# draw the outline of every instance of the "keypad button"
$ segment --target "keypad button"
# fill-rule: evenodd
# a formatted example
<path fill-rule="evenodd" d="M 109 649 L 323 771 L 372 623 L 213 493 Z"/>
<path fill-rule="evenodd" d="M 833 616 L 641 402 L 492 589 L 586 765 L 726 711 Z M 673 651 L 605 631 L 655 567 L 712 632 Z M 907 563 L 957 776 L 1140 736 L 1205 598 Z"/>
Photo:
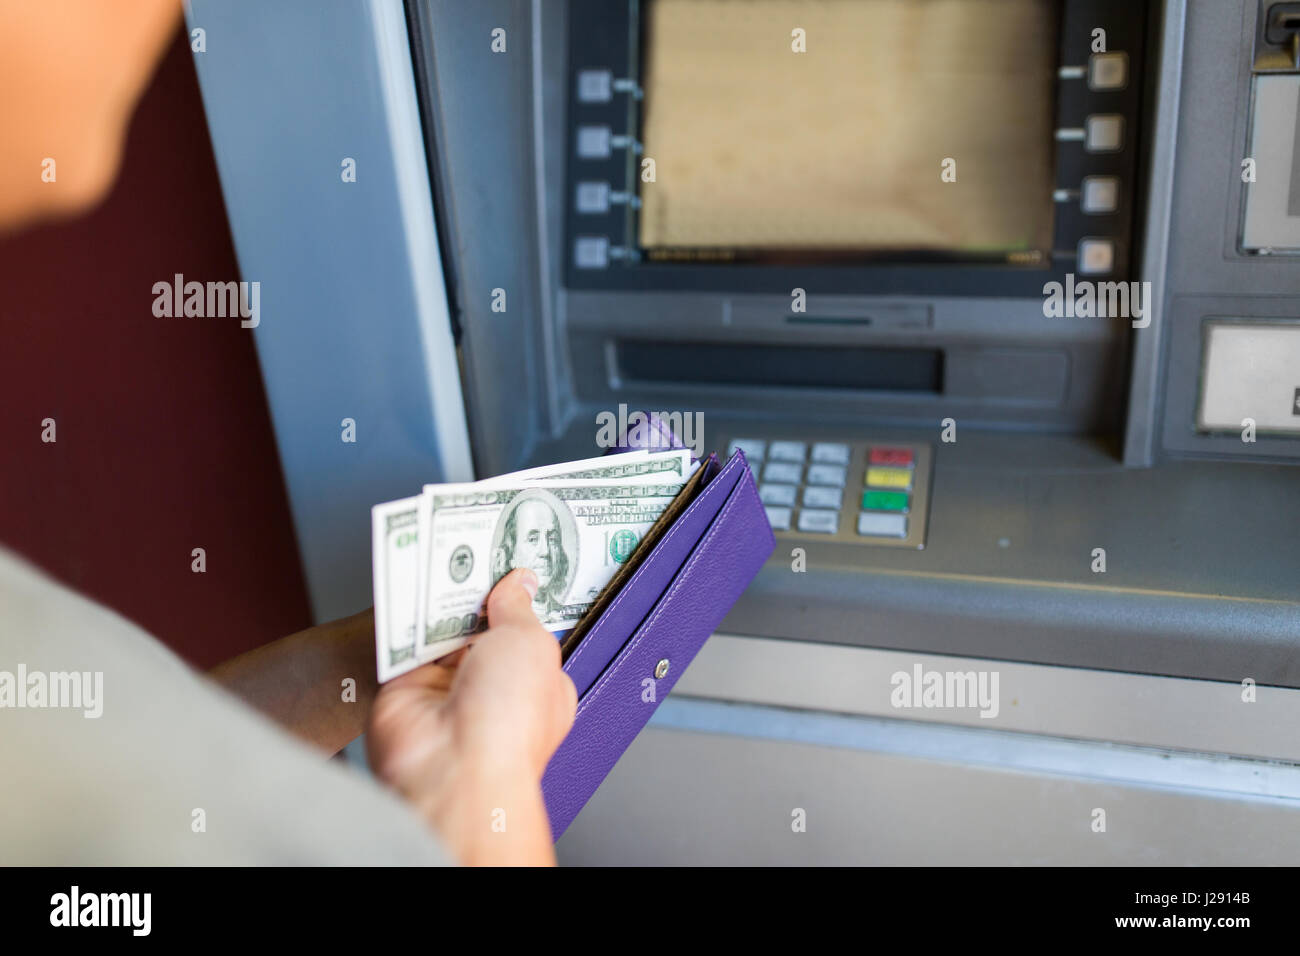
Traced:
<path fill-rule="evenodd" d="M 1082 239 L 1078 245 L 1077 271 L 1081 274 L 1106 274 L 1113 271 L 1115 259 L 1115 246 L 1112 240 L 1104 239 Z"/>
<path fill-rule="evenodd" d="M 842 489 L 825 486 L 809 486 L 804 488 L 803 503 L 804 508 L 826 508 L 839 509 L 842 504 Z"/>
<path fill-rule="evenodd" d="M 608 266 L 609 256 L 609 241 L 607 237 L 599 236 L 595 237 L 576 237 L 574 247 L 574 263 L 577 268 L 604 268 Z"/>
<path fill-rule="evenodd" d="M 772 506 L 766 506 L 764 509 L 767 517 L 774 531 L 789 531 L 792 513 L 792 509 L 788 507 Z"/>
<path fill-rule="evenodd" d="M 783 462 L 769 462 L 765 467 L 763 473 L 763 481 L 790 484 L 799 484 L 802 468 L 799 464 Z"/>
<path fill-rule="evenodd" d="M 805 460 L 806 448 L 805 442 L 789 441 L 773 441 L 769 448 L 769 460 L 792 461 L 801 463 Z"/>
<path fill-rule="evenodd" d="M 812 452 L 812 462 L 819 463 L 848 465 L 850 458 L 850 448 L 848 444 L 819 442 L 813 445 Z"/>
<path fill-rule="evenodd" d="M 867 469 L 865 476 L 865 485 L 871 487 L 909 490 L 912 486 L 913 472 L 911 468 L 904 468 L 880 466 L 872 466 Z"/>
<path fill-rule="evenodd" d="M 583 159 L 602 159 L 609 158 L 611 154 L 611 129 L 607 126 L 580 126 L 577 131 L 577 155 Z"/>
<path fill-rule="evenodd" d="M 738 450 L 743 450 L 746 459 L 752 462 L 759 462 L 764 458 L 767 442 L 760 440 L 738 438 L 733 440 L 730 444 L 728 452 L 728 458 Z"/>
<path fill-rule="evenodd" d="M 910 502 L 909 495 L 903 492 L 889 491 L 868 490 L 863 493 L 861 506 L 863 510 L 905 513 L 910 510 Z"/>
<path fill-rule="evenodd" d="M 1091 152 L 1111 152 L 1120 150 L 1123 145 L 1123 117 L 1118 114 L 1099 114 L 1088 116 L 1086 122 L 1086 149 Z"/>
<path fill-rule="evenodd" d="M 1116 211 L 1118 206 L 1119 178 L 1114 176 L 1087 176 L 1082 180 L 1080 203 L 1083 212 L 1092 215 L 1112 213 Z"/>
<path fill-rule="evenodd" d="M 826 464 L 813 464 L 808 467 L 808 485 L 826 485 L 838 487 L 842 487 L 846 484 L 847 476 L 847 471 L 844 467 Z"/>
<path fill-rule="evenodd" d="M 912 449 L 903 447 L 876 446 L 871 448 L 869 455 L 869 464 L 874 465 L 905 467 L 911 466 L 914 462 L 914 453 Z"/>
<path fill-rule="evenodd" d="M 805 508 L 800 511 L 798 522 L 798 530 L 802 532 L 814 533 L 833 534 L 837 533 L 839 512 L 831 510 L 813 510 Z"/>
<path fill-rule="evenodd" d="M 764 505 L 787 506 L 793 506 L 796 502 L 797 487 L 792 484 L 783 484 L 763 483 L 759 490 L 761 500 Z"/>
<path fill-rule="evenodd" d="M 610 205 L 610 188 L 607 182 L 593 182 L 578 182 L 576 189 L 576 210 L 582 214 L 600 214 L 608 212 Z"/>
<path fill-rule="evenodd" d="M 1128 71 L 1128 58 L 1125 52 L 1105 52 L 1091 55 L 1089 63 L 1088 86 L 1093 91 L 1115 91 L 1123 89 L 1127 85 Z"/>
<path fill-rule="evenodd" d="M 591 69 L 579 71 L 577 79 L 577 94 L 579 102 L 588 103 L 609 102 L 612 98 L 612 74 L 610 70 Z"/>
<path fill-rule="evenodd" d="M 903 538 L 907 536 L 908 517 L 902 514 L 871 512 L 863 512 L 858 515 L 857 526 L 858 535 L 884 537 Z"/>

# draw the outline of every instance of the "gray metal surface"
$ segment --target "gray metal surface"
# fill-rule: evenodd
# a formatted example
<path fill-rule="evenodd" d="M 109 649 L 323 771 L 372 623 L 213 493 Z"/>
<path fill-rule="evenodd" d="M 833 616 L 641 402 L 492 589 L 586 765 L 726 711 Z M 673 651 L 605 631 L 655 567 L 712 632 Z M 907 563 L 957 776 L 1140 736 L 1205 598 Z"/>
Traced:
<path fill-rule="evenodd" d="M 966 761 L 957 742 L 934 739 L 925 756 L 914 756 L 887 745 L 891 729 L 874 726 L 858 746 L 832 746 L 787 739 L 652 726 L 642 733 L 556 846 L 560 862 L 569 865 L 854 865 L 1293 865 L 1300 856 L 1300 801 L 1171 783 L 1154 772 L 1167 758 L 1158 751 L 1130 754 L 1134 765 L 1153 772 L 1151 780 L 1118 780 L 1095 771 L 1112 752 L 1106 745 L 1073 745 L 1067 758 L 1076 768 L 980 764 Z M 908 742 L 942 737 L 945 728 L 906 729 L 900 720 L 897 736 Z M 1105 832 L 1092 830 L 1097 810 L 1105 811 Z M 795 810 L 802 810 L 807 830 L 794 831 Z"/>
<path fill-rule="evenodd" d="M 462 326 L 460 348 L 470 430 L 478 473 L 488 475 L 511 470 L 526 456 L 537 436 L 551 433 L 565 405 L 566 377 L 555 325 L 554 290 L 543 277 L 551 267 L 545 248 L 542 189 L 553 188 L 559 177 L 536 165 L 535 102 L 557 78 L 559 66 L 542 77 L 534 65 L 541 37 L 533 36 L 533 9 L 523 0 L 464 3 L 459 0 L 425 0 L 418 4 L 425 26 L 421 46 L 430 85 L 422 92 L 428 111 L 428 141 L 434 148 L 444 226 L 453 237 L 452 252 L 457 275 L 455 308 Z M 505 52 L 491 52 L 492 30 L 505 30 Z M 494 310 L 494 289 L 504 293 L 504 310 Z"/>
<path fill-rule="evenodd" d="M 1177 153 L 1186 16 L 1187 0 L 1165 0 L 1162 7 L 1154 112 L 1148 110 L 1149 161 L 1144 241 L 1142 253 L 1142 279 L 1151 283 L 1151 319 L 1146 328 L 1133 331 L 1133 354 L 1125 432 L 1124 462 L 1131 467 L 1147 467 L 1155 461 L 1157 440 L 1155 424 L 1160 395 L 1162 345 L 1168 322 L 1166 279 L 1173 197 L 1173 169 Z"/>
<path fill-rule="evenodd" d="M 1256 684 L 1247 689 L 1242 682 L 1215 682 L 863 648 L 808 641 L 775 640 L 716 633 L 675 686 L 674 695 L 802 711 L 859 716 L 1013 732 L 1006 740 L 1030 740 L 1024 734 L 1123 744 L 1172 752 L 1233 755 L 1300 766 L 1300 690 Z M 998 674 L 995 706 L 988 709 L 971 707 L 903 708 L 895 706 L 893 677 L 900 672 L 910 674 L 919 666 L 926 672 Z M 1225 787 L 1300 798 L 1300 791 L 1266 783 L 1261 762 L 1243 779 Z"/>
<path fill-rule="evenodd" d="M 1176 161 L 1172 169 L 1174 192 L 1166 290 L 1165 369 L 1161 381 L 1157 425 L 1164 453 L 1281 460 L 1300 460 L 1300 437 L 1260 436 L 1256 443 L 1243 443 L 1240 437 L 1197 433 L 1194 425 L 1200 381 L 1202 324 L 1211 316 L 1300 319 L 1300 263 L 1293 258 L 1249 255 L 1237 250 L 1244 192 L 1240 165 L 1248 155 L 1250 84 L 1257 5 L 1253 0 L 1191 0 L 1187 9 L 1185 58 Z M 1300 509 L 1291 506 L 1292 522 L 1300 521 Z"/>
<path fill-rule="evenodd" d="M 793 572 L 790 547 L 778 550 L 721 626 L 731 633 L 1236 682 L 1244 677 L 1279 686 L 1300 687 L 1300 536 L 1296 535 L 1296 471 L 1290 466 L 1240 462 L 1166 462 L 1146 470 L 1120 466 L 1111 446 L 1097 440 L 958 429 L 955 443 L 942 442 L 939 429 L 929 432 L 802 424 L 798 433 L 808 441 L 930 441 L 934 450 L 929 527 L 923 552 L 832 542 L 806 546 L 807 572 Z M 762 438 L 782 431 L 782 409 L 755 409 L 750 420 L 705 418 L 704 447 L 725 449 L 728 436 Z M 565 440 L 539 447 L 538 460 L 574 456 L 593 447 L 595 418 L 578 418 Z M 1097 548 L 1105 549 L 1106 572 L 1093 572 Z"/>
<path fill-rule="evenodd" d="M 262 318 L 255 335 L 312 604 L 317 620 L 351 614 L 371 603 L 369 507 L 413 492 L 429 481 L 467 479 L 471 470 L 460 383 L 450 328 L 401 0 L 319 4 L 304 0 L 192 0 L 188 21 L 206 31 L 207 49 L 195 59 L 242 279 L 261 283 Z M 356 182 L 341 180 L 343 159 L 356 159 Z M 343 442 L 344 418 L 355 421 L 355 442 Z"/>

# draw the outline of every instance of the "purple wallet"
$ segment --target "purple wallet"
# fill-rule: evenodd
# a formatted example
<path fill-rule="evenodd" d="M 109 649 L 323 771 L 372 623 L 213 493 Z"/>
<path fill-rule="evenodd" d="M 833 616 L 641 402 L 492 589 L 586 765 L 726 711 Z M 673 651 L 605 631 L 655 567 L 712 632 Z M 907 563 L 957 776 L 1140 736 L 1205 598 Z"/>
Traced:
<path fill-rule="evenodd" d="M 724 466 L 711 454 L 628 563 L 563 645 L 564 667 L 576 686 L 579 697 L 575 724 L 549 763 L 542 784 L 554 839 L 558 839 L 589 799 L 773 551 L 774 536 L 743 453 L 737 450 Z"/>

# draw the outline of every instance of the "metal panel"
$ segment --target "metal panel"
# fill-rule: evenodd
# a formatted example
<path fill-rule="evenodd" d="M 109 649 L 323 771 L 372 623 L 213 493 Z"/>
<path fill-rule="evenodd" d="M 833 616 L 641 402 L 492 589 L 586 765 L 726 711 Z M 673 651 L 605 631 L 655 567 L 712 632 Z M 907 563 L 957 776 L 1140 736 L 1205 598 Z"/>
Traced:
<path fill-rule="evenodd" d="M 1197 432 L 1195 420 L 1202 364 L 1201 353 L 1204 320 L 1214 317 L 1264 321 L 1300 319 L 1300 263 L 1292 256 L 1254 255 L 1239 249 L 1246 192 L 1242 164 L 1249 156 L 1253 53 L 1259 4 L 1254 0 L 1192 0 L 1187 7 L 1182 96 L 1178 119 L 1178 148 L 1173 164 L 1154 171 L 1174 182 L 1162 347 L 1164 363 L 1155 426 L 1162 449 L 1169 455 L 1300 460 L 1300 438 L 1271 436 L 1246 444 L 1240 438 Z"/>
<path fill-rule="evenodd" d="M 452 342 L 402 4 L 397 0 L 320 4 L 305 0 L 193 0 L 188 9 L 189 24 L 206 30 L 206 50 L 195 58 L 242 277 L 261 284 L 263 315 L 256 339 L 315 615 L 321 620 L 356 611 L 370 602 L 369 508 L 373 503 L 409 494 L 428 481 L 468 479 L 472 472 L 455 349 Z M 356 161 L 356 182 L 344 182 L 341 173 L 345 157 Z M 343 442 L 343 419 L 355 420 L 356 443 Z"/>
<path fill-rule="evenodd" d="M 1141 260 L 1142 280 L 1151 283 L 1148 326 L 1134 332 L 1132 367 L 1123 459 L 1131 467 L 1145 467 L 1154 463 L 1156 424 L 1159 399 L 1161 347 L 1168 318 L 1166 303 L 1166 277 L 1173 195 L 1173 170 L 1179 125 L 1186 4 L 1186 0 L 1165 0 L 1162 16 L 1154 120 L 1150 125 L 1151 145 L 1149 156 L 1145 239 Z"/>
<path fill-rule="evenodd" d="M 1191 865 L 1195 864 L 1290 865 L 1300 850 L 1300 765 L 1300 746 L 1291 730 L 1300 722 L 1300 691 L 1258 687 L 1255 703 L 1243 702 L 1241 685 L 1191 681 L 715 635 L 559 843 L 559 858 L 569 864 Z M 892 674 L 915 667 L 941 671 L 996 670 L 1001 676 L 999 713 L 988 720 L 973 709 L 900 710 L 891 704 Z M 1274 760 L 1231 758 L 1221 753 L 1264 754 Z"/>
<path fill-rule="evenodd" d="M 712 714 L 674 712 L 672 697 L 663 718 L 645 729 L 556 846 L 561 864 L 578 865 L 1292 865 L 1300 852 L 1300 801 L 1174 782 L 1160 773 L 1170 759 L 1160 751 L 1126 753 L 1128 779 L 1097 772 L 1115 752 L 1111 746 L 1027 742 L 1024 755 L 1055 753 L 1055 765 L 998 766 L 966 760 L 970 740 L 952 740 L 945 729 L 851 718 L 857 732 L 840 730 L 855 746 L 808 742 L 828 729 L 819 717 L 788 719 L 784 738 L 703 730 Z M 1214 771 L 1215 761 L 1208 757 L 1179 766 L 1189 777 Z M 1105 811 L 1105 832 L 1093 830 L 1098 810 Z M 801 811 L 806 830 L 795 832 L 796 811 Z M 1259 768 L 1252 763 L 1239 770 L 1244 778 Z M 1290 770 L 1285 785 L 1294 788 L 1295 770 Z"/>

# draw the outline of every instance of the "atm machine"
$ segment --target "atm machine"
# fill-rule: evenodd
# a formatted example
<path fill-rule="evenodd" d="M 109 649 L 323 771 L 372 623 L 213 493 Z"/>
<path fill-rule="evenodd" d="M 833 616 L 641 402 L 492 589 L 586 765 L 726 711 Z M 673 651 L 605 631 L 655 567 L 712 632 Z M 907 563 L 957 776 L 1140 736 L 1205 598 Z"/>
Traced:
<path fill-rule="evenodd" d="M 458 480 L 593 454 L 601 413 L 674 412 L 702 423 L 704 450 L 747 449 L 778 537 L 775 554 L 557 847 L 562 863 L 1293 863 L 1300 858 L 1300 31 L 1300 3 L 1242 0 L 361 0 L 346 3 L 190 1 L 189 26 L 207 38 L 196 60 L 243 278 L 262 281 L 263 321 L 255 333 L 316 614 L 327 619 L 369 604 L 368 507 L 434 480 Z M 357 443 L 338 442 L 341 419 L 356 421 Z"/>

